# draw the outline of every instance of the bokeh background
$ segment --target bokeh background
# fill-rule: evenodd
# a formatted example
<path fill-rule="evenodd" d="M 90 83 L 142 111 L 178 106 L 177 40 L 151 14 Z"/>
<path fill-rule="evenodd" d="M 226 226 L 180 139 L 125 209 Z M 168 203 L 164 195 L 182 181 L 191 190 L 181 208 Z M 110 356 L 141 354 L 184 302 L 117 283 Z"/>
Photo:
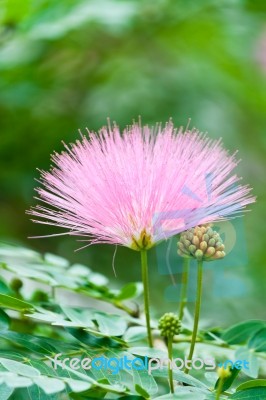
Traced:
<path fill-rule="evenodd" d="M 152 124 L 172 118 L 176 125 L 186 125 L 191 117 L 191 124 L 215 139 L 222 136 L 226 147 L 231 151 L 239 150 L 239 157 L 243 160 L 238 169 L 245 183 L 250 183 L 258 200 L 243 220 L 242 248 L 248 253 L 241 268 L 232 266 L 232 274 L 248 283 L 248 292 L 240 297 L 228 295 L 222 298 L 213 295 L 211 280 L 206 279 L 204 310 L 207 315 L 218 323 L 227 323 L 243 319 L 265 317 L 265 290 L 266 264 L 265 260 L 266 182 L 265 158 L 266 140 L 266 0 L 174 0 L 129 0 L 66 0 L 59 2 L 44 0 L 1 0 L 0 5 L 0 157 L 1 182 L 0 235 L 3 243 L 21 244 L 45 252 L 53 252 L 76 262 L 82 262 L 108 275 L 116 285 L 124 281 L 140 279 L 139 254 L 120 247 L 115 257 L 116 279 L 111 267 L 114 250 L 111 246 L 97 246 L 74 252 L 81 245 L 70 237 L 27 239 L 31 236 L 59 233 L 55 228 L 33 224 L 24 211 L 37 202 L 33 199 L 38 173 L 35 168 L 49 169 L 51 152 L 63 150 L 61 141 L 72 142 L 79 138 L 78 129 L 99 130 L 108 117 L 122 128 L 141 115 L 143 124 Z M 150 265 L 152 280 L 152 297 L 158 314 L 164 309 L 175 309 L 175 303 L 158 302 L 170 281 L 170 276 L 160 274 L 156 250 L 150 252 Z"/>

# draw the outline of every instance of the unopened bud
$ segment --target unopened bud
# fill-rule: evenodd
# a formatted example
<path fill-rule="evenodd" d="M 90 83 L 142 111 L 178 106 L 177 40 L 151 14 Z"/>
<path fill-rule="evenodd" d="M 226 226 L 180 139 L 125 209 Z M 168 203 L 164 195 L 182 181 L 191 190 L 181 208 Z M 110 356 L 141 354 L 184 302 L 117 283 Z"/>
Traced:
<path fill-rule="evenodd" d="M 230 368 L 228 366 L 227 368 L 221 367 L 220 369 L 219 367 L 217 371 L 219 378 L 223 379 L 228 378 L 231 374 Z"/>
<path fill-rule="evenodd" d="M 15 292 L 19 292 L 23 285 L 23 283 L 19 278 L 15 278 L 11 280 L 10 284 L 11 290 L 12 288 Z"/>
<path fill-rule="evenodd" d="M 210 224 L 197 226 L 181 233 L 180 238 L 178 242 L 178 254 L 183 257 L 188 258 L 195 258 L 198 260 L 212 261 L 213 260 L 223 258 L 225 255 L 224 249 L 224 245 L 220 236 L 217 232 L 210 227 Z"/>
<path fill-rule="evenodd" d="M 179 319 L 178 316 L 173 313 L 166 313 L 160 318 L 158 326 L 161 336 L 166 337 L 172 337 L 179 334 L 181 329 L 181 324 Z"/>

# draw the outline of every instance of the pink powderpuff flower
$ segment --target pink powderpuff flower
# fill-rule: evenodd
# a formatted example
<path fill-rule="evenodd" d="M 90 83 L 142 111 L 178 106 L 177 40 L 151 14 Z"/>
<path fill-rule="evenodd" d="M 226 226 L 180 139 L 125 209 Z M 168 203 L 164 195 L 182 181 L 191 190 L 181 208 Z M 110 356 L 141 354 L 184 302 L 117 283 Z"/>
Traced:
<path fill-rule="evenodd" d="M 68 230 L 64 234 L 86 236 L 89 243 L 107 243 L 126 246 L 135 250 L 149 249 L 163 239 L 200 224 L 219 220 L 234 216 L 248 204 L 254 202 L 255 198 L 250 195 L 250 188 L 239 184 L 239 179 L 233 171 L 238 163 L 235 154 L 231 155 L 222 147 L 221 140 L 211 140 L 195 129 L 189 130 L 175 129 L 171 121 L 163 127 L 159 124 L 155 127 L 141 126 L 137 123 L 127 127 L 122 134 L 117 125 L 104 127 L 97 133 L 90 132 L 77 141 L 60 154 L 55 153 L 52 157 L 54 165 L 49 172 L 41 171 L 41 182 L 43 187 L 36 189 L 43 205 L 38 205 L 28 212 L 39 219 L 33 222 L 54 225 Z"/>

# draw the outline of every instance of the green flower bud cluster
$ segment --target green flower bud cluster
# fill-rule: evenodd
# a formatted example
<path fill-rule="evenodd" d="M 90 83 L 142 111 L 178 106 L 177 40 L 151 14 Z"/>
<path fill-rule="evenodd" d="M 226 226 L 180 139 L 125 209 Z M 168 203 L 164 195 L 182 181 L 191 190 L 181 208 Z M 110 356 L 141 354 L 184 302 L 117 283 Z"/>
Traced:
<path fill-rule="evenodd" d="M 173 313 L 166 313 L 160 318 L 158 326 L 161 336 L 166 337 L 172 337 L 179 334 L 181 329 L 181 324 L 179 319 L 178 316 Z"/>
<path fill-rule="evenodd" d="M 209 224 L 205 225 L 200 225 L 190 229 L 181 233 L 180 238 L 177 244 L 178 248 L 178 254 L 183 257 L 188 258 L 194 258 L 200 260 L 210 261 L 222 258 L 225 256 L 224 245 L 220 236 L 216 231 L 211 228 Z"/>
<path fill-rule="evenodd" d="M 16 292 L 19 292 L 23 285 L 23 282 L 18 278 L 13 278 L 10 283 L 10 288 Z"/>

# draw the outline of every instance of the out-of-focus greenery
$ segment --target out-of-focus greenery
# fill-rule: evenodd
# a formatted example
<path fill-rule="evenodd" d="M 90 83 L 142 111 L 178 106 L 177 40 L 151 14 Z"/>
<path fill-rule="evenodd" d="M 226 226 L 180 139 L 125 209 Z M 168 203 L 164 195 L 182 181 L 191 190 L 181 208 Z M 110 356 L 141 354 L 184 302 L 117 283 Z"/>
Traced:
<path fill-rule="evenodd" d="M 254 286 L 248 299 L 244 300 L 247 317 L 259 316 L 264 312 L 262 283 L 265 278 L 265 261 L 264 228 L 266 217 L 265 168 L 266 132 L 266 4 L 265 0 L 201 0 L 197 1 L 99 0 L 54 1 L 44 0 L 6 0 L 0 2 L 0 156 L 1 186 L 0 233 L 3 241 L 9 243 L 20 242 L 42 250 L 54 251 L 69 258 L 74 262 L 91 262 L 102 270 L 110 270 L 114 248 L 100 245 L 74 254 L 79 245 L 71 238 L 53 238 L 28 241 L 27 237 L 55 233 L 54 228 L 31 224 L 25 212 L 33 203 L 34 178 L 39 177 L 35 167 L 46 169 L 50 165 L 49 154 L 62 149 L 61 141 L 72 142 L 78 138 L 78 128 L 97 130 L 110 118 L 123 127 L 141 115 L 143 123 L 151 124 L 173 118 L 176 125 L 186 125 L 190 117 L 196 127 L 214 137 L 222 136 L 226 146 L 231 152 L 238 148 L 243 161 L 239 167 L 239 173 L 244 176 L 244 181 L 252 185 L 259 201 L 245 217 L 246 234 L 249 259 L 247 275 Z M 139 280 L 138 253 L 119 248 L 116 259 L 117 272 L 120 279 Z M 154 264 L 153 282 L 156 293 L 160 288 L 161 277 L 156 274 L 156 261 L 154 252 L 151 258 Z M 241 318 L 242 312 L 239 305 L 231 304 L 229 298 L 227 306 L 233 308 L 233 318 Z"/>
<path fill-rule="evenodd" d="M 142 285 L 137 282 L 132 282 L 117 290 L 111 288 L 106 277 L 80 264 L 71 265 L 66 259 L 47 253 L 43 256 L 37 252 L 23 247 L 0 245 L 0 270 L 5 279 L 0 278 L 0 400 L 39 400 L 132 399 L 185 400 L 183 399 L 212 400 L 217 399 L 217 391 L 221 392 L 219 384 L 223 385 L 222 390 L 227 396 L 221 395 L 219 399 L 264 400 L 266 393 L 265 364 L 265 342 L 266 320 L 248 320 L 224 329 L 208 326 L 198 332 L 196 345 L 198 358 L 194 361 L 204 360 L 205 368 L 190 368 L 190 374 L 185 374 L 179 364 L 185 358 L 192 334 L 192 317 L 187 309 L 178 333 L 173 334 L 173 358 L 177 368 L 173 368 L 173 379 L 179 383 L 175 388 L 175 397 L 169 395 L 167 366 L 152 370 L 143 364 L 142 357 L 149 361 L 149 367 L 156 358 L 162 360 L 167 358 L 166 331 L 168 339 L 173 325 L 169 328 L 169 319 L 176 314 L 164 315 L 163 327 L 168 326 L 167 331 L 158 330 L 158 321 L 151 320 L 152 332 L 157 344 L 154 348 L 147 347 L 147 330 L 138 303 Z M 238 360 L 224 380 L 216 369 L 217 366 L 228 365 L 227 360 Z M 80 364 L 86 358 L 91 360 L 91 365 Z M 60 301 L 60 291 L 64 291 L 64 302 Z M 104 303 L 109 305 L 108 312 L 102 309 Z M 74 304 L 79 293 L 79 304 Z M 138 356 L 138 364 L 132 361 Z M 89 299 L 97 304 L 87 303 Z M 16 278 L 18 273 L 21 279 Z"/>

